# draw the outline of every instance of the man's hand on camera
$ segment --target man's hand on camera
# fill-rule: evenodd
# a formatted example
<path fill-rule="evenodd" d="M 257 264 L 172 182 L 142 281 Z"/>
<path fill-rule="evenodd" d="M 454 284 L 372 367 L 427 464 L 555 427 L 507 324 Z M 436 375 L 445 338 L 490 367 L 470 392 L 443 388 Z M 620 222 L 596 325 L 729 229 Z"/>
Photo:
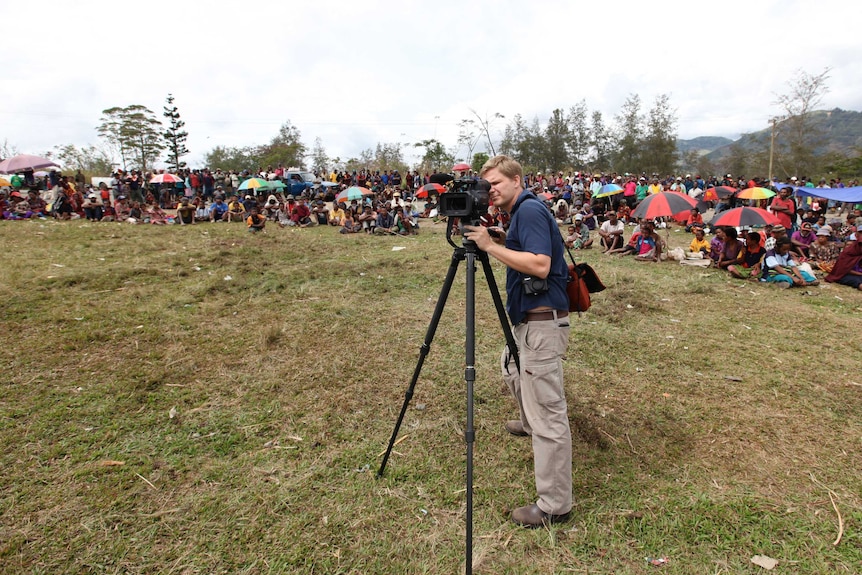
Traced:
<path fill-rule="evenodd" d="M 467 239 L 474 242 L 480 250 L 485 251 L 494 243 L 504 246 L 506 234 L 502 228 L 497 227 L 491 228 L 487 228 L 483 226 L 468 226 L 464 226 L 466 240 Z M 492 237 L 492 232 L 497 235 Z"/>

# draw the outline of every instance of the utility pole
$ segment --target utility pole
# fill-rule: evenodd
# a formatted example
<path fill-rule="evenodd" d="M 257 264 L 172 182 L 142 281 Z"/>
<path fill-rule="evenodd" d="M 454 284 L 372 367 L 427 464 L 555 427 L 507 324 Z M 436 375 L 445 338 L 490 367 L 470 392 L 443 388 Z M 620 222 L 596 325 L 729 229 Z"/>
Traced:
<path fill-rule="evenodd" d="M 771 121 L 772 123 L 771 135 L 770 152 L 769 158 L 768 177 L 768 181 L 770 184 L 772 183 L 774 147 L 775 135 L 775 131 L 777 119 L 776 117 L 773 117 Z"/>

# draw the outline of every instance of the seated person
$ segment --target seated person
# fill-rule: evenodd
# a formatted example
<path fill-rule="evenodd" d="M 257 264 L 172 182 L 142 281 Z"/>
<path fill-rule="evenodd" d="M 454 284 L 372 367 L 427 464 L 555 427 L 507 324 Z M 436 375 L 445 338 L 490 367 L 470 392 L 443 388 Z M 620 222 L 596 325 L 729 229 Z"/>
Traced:
<path fill-rule="evenodd" d="M 255 206 L 251 208 L 248 218 L 246 220 L 247 228 L 250 233 L 256 233 L 264 230 L 267 217 L 260 213 L 258 206 Z"/>
<path fill-rule="evenodd" d="M 228 209 L 223 215 L 223 220 L 229 222 L 233 221 L 240 222 L 244 220 L 244 215 L 246 211 L 245 205 L 239 200 L 239 197 L 234 197 L 228 205 Z"/>
<path fill-rule="evenodd" d="M 418 233 L 418 228 L 408 204 L 406 204 L 399 209 L 395 210 L 395 227 L 399 235 L 413 235 Z"/>
<path fill-rule="evenodd" d="M 242 202 L 244 209 L 243 219 L 249 214 L 252 207 L 259 207 L 257 201 L 254 197 L 250 195 L 246 195 Z"/>
<path fill-rule="evenodd" d="M 346 214 L 343 203 L 337 203 L 329 213 L 329 225 L 334 226 L 343 226 L 346 218 Z"/>
<path fill-rule="evenodd" d="M 165 225 L 167 222 L 167 215 L 155 202 L 150 204 L 145 204 L 142 209 L 142 217 L 144 222 L 159 225 Z"/>
<path fill-rule="evenodd" d="M 777 285 L 782 288 L 787 288 L 792 286 L 817 285 L 818 282 L 815 277 L 804 270 L 800 270 L 797 264 L 790 255 L 792 244 L 791 239 L 785 236 L 776 240 L 775 249 L 767 253 L 764 260 L 765 276 L 766 281 Z"/>
<path fill-rule="evenodd" d="M 631 220 L 630 213 L 631 215 L 631 209 L 626 199 L 621 199 L 617 211 L 617 217 L 624 223 L 629 223 Z"/>
<path fill-rule="evenodd" d="M 801 218 L 802 223 L 809 223 L 813 226 L 818 222 L 819 218 L 814 214 L 813 210 L 809 209 L 805 209 L 803 213 L 802 220 Z M 824 222 L 825 224 L 825 217 Z"/>
<path fill-rule="evenodd" d="M 106 222 L 112 222 L 117 221 L 116 216 L 116 212 L 110 202 L 110 199 L 103 200 L 104 205 L 103 210 L 103 218 L 99 221 Z"/>
<path fill-rule="evenodd" d="M 280 207 L 280 203 L 277 197 L 273 194 L 269 195 L 261 213 L 268 219 L 273 221 L 277 221 L 278 217 L 278 212 Z"/>
<path fill-rule="evenodd" d="M 31 213 L 32 213 L 31 217 L 47 217 L 47 202 L 42 198 L 37 190 L 31 189 L 28 193 L 28 197 L 27 199 Z"/>
<path fill-rule="evenodd" d="M 329 211 L 326 206 L 325 202 L 322 200 L 316 200 L 314 207 L 311 209 L 312 215 L 312 219 L 314 219 L 318 225 L 327 225 L 329 221 Z"/>
<path fill-rule="evenodd" d="M 288 204 L 290 208 L 290 219 L 287 225 L 303 228 L 311 226 L 316 224 L 316 220 L 312 219 L 310 210 L 306 203 L 306 199 L 300 195 L 295 201 L 288 200 Z"/>
<path fill-rule="evenodd" d="M 847 245 L 841 252 L 832 270 L 825 278 L 827 282 L 832 282 L 837 283 L 862 290 L 862 241 L 855 235 L 851 235 L 848 239 Z"/>
<path fill-rule="evenodd" d="M 816 236 L 811 223 L 803 222 L 799 229 L 791 234 L 791 241 L 793 245 L 793 250 L 799 257 L 806 258 L 809 256 L 809 247 L 814 243 Z"/>
<path fill-rule="evenodd" d="M 642 220 L 637 227 L 635 227 L 626 245 L 622 247 L 607 251 L 608 255 L 613 254 L 622 256 L 631 255 L 637 253 L 637 246 L 641 233 L 641 227 L 643 224 Z"/>
<path fill-rule="evenodd" d="M 598 227 L 596 217 L 591 205 L 589 203 L 585 203 L 579 207 L 579 211 L 583 216 L 583 220 L 590 230 L 594 230 Z"/>
<path fill-rule="evenodd" d="M 760 240 L 760 235 L 756 232 L 749 232 L 744 247 L 740 252 L 738 261 L 727 266 L 727 271 L 734 277 L 742 279 L 751 279 L 756 280 L 760 278 L 761 274 L 763 261 L 766 251 L 763 247 Z"/>
<path fill-rule="evenodd" d="M 717 268 L 726 269 L 737 262 L 743 249 L 743 245 L 738 239 L 738 233 L 735 227 L 728 226 L 723 229 L 725 238 L 723 247 L 716 262 Z"/>
<path fill-rule="evenodd" d="M 351 213 L 347 212 L 343 221 L 342 228 L 338 231 L 343 234 L 356 233 L 360 232 L 362 229 L 362 225 L 355 221 Z"/>
<path fill-rule="evenodd" d="M 816 241 L 809 246 L 809 262 L 814 269 L 818 269 L 828 274 L 831 272 L 842 250 L 842 244 L 832 240 L 831 235 L 832 230 L 830 226 L 824 224 L 816 233 Z"/>
<path fill-rule="evenodd" d="M 372 233 L 379 234 L 396 234 L 394 217 L 389 212 L 387 208 L 383 205 L 378 211 L 374 228 Z"/>
<path fill-rule="evenodd" d="M 854 213 L 847 214 L 845 223 L 840 225 L 836 232 L 836 226 L 833 226 L 833 234 L 837 236 L 838 241 L 845 242 L 851 241 L 848 238 L 857 231 L 856 214 Z M 840 224 L 840 221 L 836 223 Z"/>
<path fill-rule="evenodd" d="M 580 248 L 581 244 L 580 235 L 577 230 L 575 226 L 569 226 L 567 232 L 564 242 L 567 247 L 571 249 L 576 249 Z"/>
<path fill-rule="evenodd" d="M 703 254 L 703 257 L 708 257 L 710 252 L 710 243 L 705 238 L 705 233 L 703 227 L 693 227 L 694 237 L 689 246 L 689 252 L 693 254 L 698 253 Z"/>
<path fill-rule="evenodd" d="M 182 225 L 190 225 L 195 223 L 195 207 L 189 204 L 189 198 L 184 197 L 180 200 L 180 204 L 176 210 L 176 222 Z"/>
<path fill-rule="evenodd" d="M 228 206 L 221 198 L 217 198 L 210 206 L 208 210 L 208 214 L 210 222 L 227 221 L 226 216 L 228 212 Z"/>
<path fill-rule="evenodd" d="M 573 249 L 591 249 L 593 242 L 588 225 L 584 221 L 584 216 L 581 214 L 575 214 L 573 222 L 580 240 L 580 246 Z"/>
<path fill-rule="evenodd" d="M 697 207 L 691 209 L 690 213 L 687 218 L 685 224 L 685 230 L 688 232 L 692 232 L 694 228 L 703 228 L 704 224 L 702 215 Z"/>
<path fill-rule="evenodd" d="M 612 211 L 607 213 L 608 219 L 603 222 L 599 230 L 600 240 L 604 252 L 619 248 L 623 246 L 623 233 L 625 229 L 625 224 L 618 219 L 616 213 Z"/>
<path fill-rule="evenodd" d="M 102 210 L 103 206 L 102 201 L 96 194 L 88 194 L 81 206 L 84 210 L 84 216 L 92 222 L 97 222 L 101 221 L 103 215 Z"/>
<path fill-rule="evenodd" d="M 363 210 L 356 219 L 357 222 L 365 233 L 372 233 L 376 227 L 377 215 L 372 209 L 371 205 L 366 205 Z"/>
<path fill-rule="evenodd" d="M 554 215 L 556 220 L 558 224 L 566 224 L 571 223 L 571 218 L 569 212 L 569 208 L 568 203 L 564 200 L 561 199 L 556 203 Z"/>
<path fill-rule="evenodd" d="M 714 230 L 714 236 L 710 242 L 709 257 L 715 262 L 717 262 L 724 247 L 726 239 L 723 227 L 719 227 Z"/>
<path fill-rule="evenodd" d="M 638 261 L 644 261 L 659 262 L 662 249 L 662 242 L 655 230 L 654 223 L 650 221 L 645 221 L 640 224 L 640 231 L 639 236 L 635 245 L 635 259 Z"/>

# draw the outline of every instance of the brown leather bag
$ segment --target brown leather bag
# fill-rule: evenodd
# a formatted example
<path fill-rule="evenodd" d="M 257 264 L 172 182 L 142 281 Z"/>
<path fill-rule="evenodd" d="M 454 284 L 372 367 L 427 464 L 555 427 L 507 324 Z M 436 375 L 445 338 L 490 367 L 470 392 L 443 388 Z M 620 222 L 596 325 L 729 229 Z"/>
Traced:
<path fill-rule="evenodd" d="M 569 275 L 567 286 L 567 292 L 569 300 L 569 312 L 583 312 L 588 310 L 591 304 L 590 295 L 587 285 L 583 277 L 584 272 L 581 268 L 572 263 L 568 265 Z"/>
<path fill-rule="evenodd" d="M 590 293 L 594 293 L 602 291 L 606 288 L 592 267 L 585 263 L 576 264 L 574 258 L 570 249 L 566 246 L 571 262 L 568 266 L 569 274 L 567 286 L 567 292 L 569 299 L 569 312 L 583 312 L 588 310 L 591 304 Z"/>

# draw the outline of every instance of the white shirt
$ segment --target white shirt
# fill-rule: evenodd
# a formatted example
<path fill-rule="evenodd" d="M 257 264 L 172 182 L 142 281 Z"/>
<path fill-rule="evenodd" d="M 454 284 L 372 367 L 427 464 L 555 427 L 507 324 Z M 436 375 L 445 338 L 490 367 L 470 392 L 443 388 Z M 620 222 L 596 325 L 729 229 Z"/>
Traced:
<path fill-rule="evenodd" d="M 616 226 L 611 224 L 610 220 L 607 220 L 601 224 L 601 230 L 607 233 L 618 232 L 623 232 L 625 229 L 625 224 L 621 220 L 617 220 Z"/>
<path fill-rule="evenodd" d="M 786 267 L 795 267 L 796 265 L 795 261 L 792 260 L 788 251 L 788 254 L 782 255 L 776 253 L 766 258 L 765 263 L 768 268 L 773 268 L 777 266 Z"/>

